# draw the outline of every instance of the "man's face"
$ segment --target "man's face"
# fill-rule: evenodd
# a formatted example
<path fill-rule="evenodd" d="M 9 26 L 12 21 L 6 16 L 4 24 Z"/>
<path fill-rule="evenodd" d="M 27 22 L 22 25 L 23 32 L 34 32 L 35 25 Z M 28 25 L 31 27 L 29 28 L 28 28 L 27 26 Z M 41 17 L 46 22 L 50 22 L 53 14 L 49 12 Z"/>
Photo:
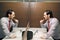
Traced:
<path fill-rule="evenodd" d="M 15 12 L 11 12 L 13 13 L 8 16 L 12 19 L 15 17 Z"/>
<path fill-rule="evenodd" d="M 48 16 L 49 17 L 46 12 L 44 12 L 44 16 L 45 20 L 48 20 Z"/>

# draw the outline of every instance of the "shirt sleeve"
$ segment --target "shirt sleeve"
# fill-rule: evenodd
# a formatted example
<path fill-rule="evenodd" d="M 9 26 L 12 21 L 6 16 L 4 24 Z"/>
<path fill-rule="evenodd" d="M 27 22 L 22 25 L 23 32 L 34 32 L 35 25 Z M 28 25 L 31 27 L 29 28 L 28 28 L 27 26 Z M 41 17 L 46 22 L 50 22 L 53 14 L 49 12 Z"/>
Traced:
<path fill-rule="evenodd" d="M 18 23 L 16 23 L 12 21 L 12 26 L 14 27 L 18 27 Z"/>
<path fill-rule="evenodd" d="M 41 25 L 41 28 L 46 28 L 47 26 L 47 22 L 43 24 L 39 24 Z"/>

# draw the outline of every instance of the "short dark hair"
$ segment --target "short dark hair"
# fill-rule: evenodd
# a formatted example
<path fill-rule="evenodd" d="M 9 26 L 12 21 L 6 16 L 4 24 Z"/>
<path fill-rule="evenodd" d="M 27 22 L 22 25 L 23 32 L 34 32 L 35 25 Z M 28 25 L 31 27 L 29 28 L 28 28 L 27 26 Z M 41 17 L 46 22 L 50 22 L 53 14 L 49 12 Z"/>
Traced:
<path fill-rule="evenodd" d="M 6 17 L 8 17 L 8 14 L 12 14 L 12 12 L 14 12 L 12 9 L 8 9 L 6 13 Z"/>
<path fill-rule="evenodd" d="M 45 10 L 45 11 L 47 14 L 48 16 L 50 13 L 50 18 L 53 18 L 53 14 L 51 10 Z"/>

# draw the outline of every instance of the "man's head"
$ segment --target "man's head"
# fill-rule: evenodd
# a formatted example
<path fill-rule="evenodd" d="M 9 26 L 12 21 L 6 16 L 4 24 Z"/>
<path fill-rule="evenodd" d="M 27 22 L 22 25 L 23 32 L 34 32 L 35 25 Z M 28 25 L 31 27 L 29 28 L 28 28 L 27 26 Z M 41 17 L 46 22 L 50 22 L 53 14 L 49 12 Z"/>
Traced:
<path fill-rule="evenodd" d="M 44 12 L 44 16 L 45 20 L 48 20 L 49 18 L 53 18 L 53 14 L 51 10 L 47 10 Z"/>
<path fill-rule="evenodd" d="M 12 9 L 9 9 L 8 11 L 7 9 L 6 16 L 7 17 L 11 19 L 13 19 L 15 17 L 15 13 Z"/>

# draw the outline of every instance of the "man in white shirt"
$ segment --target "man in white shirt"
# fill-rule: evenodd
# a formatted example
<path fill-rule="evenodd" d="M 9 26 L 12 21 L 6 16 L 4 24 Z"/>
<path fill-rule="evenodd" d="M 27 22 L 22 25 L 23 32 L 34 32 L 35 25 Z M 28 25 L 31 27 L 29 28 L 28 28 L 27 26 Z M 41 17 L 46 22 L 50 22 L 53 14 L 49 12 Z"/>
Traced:
<path fill-rule="evenodd" d="M 2 17 L 0 21 L 0 40 L 3 40 L 1 39 L 5 37 L 6 36 L 10 36 L 8 37 L 15 38 L 16 37 L 15 34 L 11 34 L 11 28 L 19 26 L 18 25 L 18 21 L 19 20 L 15 19 L 15 13 L 12 9 L 8 9 L 10 10 L 7 10 L 6 15 L 6 17 Z"/>
<path fill-rule="evenodd" d="M 53 18 L 53 14 L 51 10 L 46 10 L 44 13 L 44 19 L 40 20 L 40 23 L 41 27 L 44 27 L 48 29 L 48 30 L 47 34 L 40 38 L 49 39 L 47 38 L 51 37 L 55 40 L 60 40 L 60 29 L 59 22 L 57 18 Z M 45 21 L 45 22 L 44 23 L 44 21 Z"/>

